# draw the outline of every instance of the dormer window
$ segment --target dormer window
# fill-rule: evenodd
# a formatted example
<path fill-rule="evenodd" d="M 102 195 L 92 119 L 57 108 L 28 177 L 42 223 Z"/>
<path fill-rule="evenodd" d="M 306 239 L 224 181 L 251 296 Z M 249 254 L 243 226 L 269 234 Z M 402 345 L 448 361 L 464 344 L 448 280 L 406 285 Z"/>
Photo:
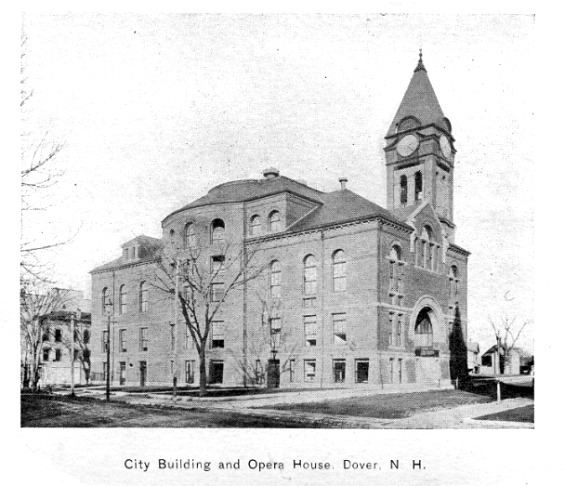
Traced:
<path fill-rule="evenodd" d="M 259 215 L 255 215 L 251 218 L 250 222 L 250 226 L 249 230 L 250 236 L 255 236 L 261 233 L 261 219 Z"/>
<path fill-rule="evenodd" d="M 279 211 L 276 211 L 276 210 L 271 212 L 269 218 L 270 230 L 271 232 L 280 231 L 281 229 L 281 224 L 280 215 Z"/>

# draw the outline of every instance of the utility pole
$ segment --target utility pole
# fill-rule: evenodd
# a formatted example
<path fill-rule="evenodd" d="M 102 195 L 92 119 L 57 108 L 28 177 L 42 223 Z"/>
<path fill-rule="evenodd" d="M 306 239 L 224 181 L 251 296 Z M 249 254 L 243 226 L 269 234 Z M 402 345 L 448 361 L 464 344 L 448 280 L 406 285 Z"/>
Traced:
<path fill-rule="evenodd" d="M 497 369 L 499 374 L 500 372 L 500 331 L 498 331 L 496 337 L 497 342 L 496 347 L 495 373 L 495 379 L 496 377 L 497 371 Z M 501 402 L 501 397 L 500 380 L 496 379 L 497 395 L 497 402 Z"/>

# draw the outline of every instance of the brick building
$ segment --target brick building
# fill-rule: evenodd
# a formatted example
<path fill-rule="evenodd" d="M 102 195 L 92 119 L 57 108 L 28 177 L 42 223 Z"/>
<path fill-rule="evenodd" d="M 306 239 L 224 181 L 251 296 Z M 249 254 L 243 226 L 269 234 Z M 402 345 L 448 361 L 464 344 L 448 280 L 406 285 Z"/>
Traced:
<path fill-rule="evenodd" d="M 202 271 L 215 272 L 215 289 L 224 300 L 214 318 L 207 354 L 208 379 L 212 383 L 235 385 L 254 383 L 287 386 L 353 386 L 359 384 L 420 383 L 450 380 L 450 336 L 453 323 L 460 320 L 464 339 L 467 335 L 467 251 L 456 245 L 453 206 L 454 140 L 450 121 L 444 116 L 421 58 L 384 140 L 387 172 L 387 209 L 381 207 L 347 189 L 347 179 L 340 179 L 342 189 L 326 193 L 280 174 L 276 168 L 266 169 L 262 180 L 239 180 L 216 186 L 204 196 L 166 216 L 162 222 L 162 239 L 141 236 L 123 244 L 121 257 L 92 271 L 93 370 L 103 375 L 107 365 L 106 332 L 110 328 L 110 374 L 115 384 L 171 383 L 175 372 L 181 384 L 198 383 L 198 354 L 178 309 L 178 301 L 158 288 L 164 261 L 180 261 L 196 248 Z M 253 251 L 256 267 L 264 271 L 228 294 L 224 287 L 238 267 L 238 256 L 243 251 Z M 277 370 L 272 379 L 264 370 Z"/>

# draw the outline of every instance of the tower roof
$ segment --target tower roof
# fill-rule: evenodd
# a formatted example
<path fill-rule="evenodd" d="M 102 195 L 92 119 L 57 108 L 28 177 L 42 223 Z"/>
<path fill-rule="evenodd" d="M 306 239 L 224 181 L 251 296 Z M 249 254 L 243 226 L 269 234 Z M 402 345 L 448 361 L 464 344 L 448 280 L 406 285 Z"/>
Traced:
<path fill-rule="evenodd" d="M 450 126 L 449 122 L 445 117 L 428 76 L 427 71 L 423 63 L 421 50 L 420 57 L 412 78 L 401 102 L 398 110 L 387 133 L 387 137 L 393 135 L 397 132 L 397 126 L 405 117 L 413 117 L 417 118 L 422 127 L 433 123 L 450 133 Z"/>

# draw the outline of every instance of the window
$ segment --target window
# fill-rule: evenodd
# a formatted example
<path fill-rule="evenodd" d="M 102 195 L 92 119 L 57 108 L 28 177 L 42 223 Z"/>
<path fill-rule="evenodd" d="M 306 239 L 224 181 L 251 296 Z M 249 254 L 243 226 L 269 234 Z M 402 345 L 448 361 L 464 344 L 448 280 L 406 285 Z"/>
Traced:
<path fill-rule="evenodd" d="M 195 224 L 189 223 L 185 226 L 184 237 L 184 247 L 187 249 L 192 249 L 196 247 L 197 246 L 197 242 L 194 225 Z"/>
<path fill-rule="evenodd" d="M 304 295 L 315 295 L 317 291 L 317 275 L 316 260 L 313 255 L 307 255 L 304 260 Z"/>
<path fill-rule="evenodd" d="M 119 332 L 119 346 L 120 352 L 125 352 L 127 351 L 126 344 L 126 331 L 125 329 L 121 329 Z"/>
<path fill-rule="evenodd" d="M 102 312 L 107 315 L 111 313 L 111 302 L 110 298 L 109 289 L 108 288 L 104 288 L 102 292 Z"/>
<path fill-rule="evenodd" d="M 214 302 L 221 302 L 224 297 L 224 283 L 220 283 L 216 282 L 211 284 L 211 301 Z"/>
<path fill-rule="evenodd" d="M 175 232 L 172 228 L 169 233 L 169 244 L 174 247 L 175 241 Z"/>
<path fill-rule="evenodd" d="M 250 222 L 249 231 L 250 236 L 255 236 L 261 233 L 261 220 L 260 216 L 256 215 L 255 215 L 251 218 Z"/>
<path fill-rule="evenodd" d="M 291 359 L 289 362 L 289 380 L 291 383 L 295 381 L 295 369 L 296 361 L 295 359 Z"/>
<path fill-rule="evenodd" d="M 315 381 L 316 375 L 316 360 L 310 359 L 308 360 L 304 360 L 304 381 L 307 382 L 311 382 Z"/>
<path fill-rule="evenodd" d="M 173 323 L 171 324 L 170 325 L 170 350 L 173 351 L 175 350 L 176 340 L 175 324 Z"/>
<path fill-rule="evenodd" d="M 346 291 L 346 268 L 345 255 L 343 250 L 337 250 L 333 255 L 333 283 L 334 291 Z"/>
<path fill-rule="evenodd" d="M 120 385 L 124 385 L 126 382 L 126 362 L 119 362 L 119 383 Z"/>
<path fill-rule="evenodd" d="M 452 265 L 450 269 L 449 281 L 450 287 L 450 307 L 454 307 L 458 304 L 459 298 L 459 287 L 458 270 L 456 266 Z"/>
<path fill-rule="evenodd" d="M 403 174 L 400 178 L 400 204 L 402 205 L 406 205 L 407 203 L 408 191 L 408 187 L 407 176 Z"/>
<path fill-rule="evenodd" d="M 388 340 L 389 346 L 393 346 L 394 328 L 394 312 L 390 312 L 389 315 L 389 331 Z"/>
<path fill-rule="evenodd" d="M 303 320 L 304 324 L 304 332 L 305 346 L 316 346 L 317 340 L 317 323 L 316 316 L 304 316 Z"/>
<path fill-rule="evenodd" d="M 84 330 L 83 333 L 83 343 L 86 344 L 84 345 L 89 344 L 90 340 L 90 331 L 88 330 Z"/>
<path fill-rule="evenodd" d="M 218 243 L 223 242 L 225 235 L 225 226 L 224 222 L 220 219 L 215 219 L 211 225 L 211 243 Z"/>
<path fill-rule="evenodd" d="M 369 359 L 358 359 L 355 363 L 355 367 L 356 383 L 368 383 L 369 379 Z"/>
<path fill-rule="evenodd" d="M 270 326 L 270 330 L 271 344 L 272 349 L 278 349 L 280 345 L 281 329 L 281 317 L 273 317 L 269 319 Z"/>
<path fill-rule="evenodd" d="M 147 351 L 148 349 L 148 329 L 146 328 L 140 328 L 140 351 Z"/>
<path fill-rule="evenodd" d="M 127 292 L 125 284 L 120 286 L 119 295 L 119 304 L 120 314 L 124 314 L 127 313 Z"/>
<path fill-rule="evenodd" d="M 397 346 L 401 346 L 403 345 L 402 338 L 403 320 L 403 316 L 404 315 L 401 314 L 397 315 L 396 332 L 396 336 L 395 345 Z"/>
<path fill-rule="evenodd" d="M 333 378 L 335 383 L 344 383 L 345 381 L 346 363 L 344 359 L 333 359 Z"/>
<path fill-rule="evenodd" d="M 226 256 L 222 255 L 211 256 L 211 269 L 212 275 L 215 275 L 220 272 L 225 270 L 225 257 Z"/>
<path fill-rule="evenodd" d="M 62 340 L 62 333 L 61 329 L 55 329 L 55 333 L 54 338 L 55 336 L 55 342 L 61 342 Z"/>
<path fill-rule="evenodd" d="M 272 232 L 280 231 L 281 230 L 281 226 L 280 213 L 277 211 L 272 211 L 269 216 L 270 230 Z"/>
<path fill-rule="evenodd" d="M 140 287 L 140 312 L 145 313 L 148 311 L 148 288 L 146 282 L 141 282 Z"/>
<path fill-rule="evenodd" d="M 61 361 L 62 356 L 62 352 L 61 349 L 56 349 L 55 352 L 55 357 L 54 361 L 58 362 Z"/>
<path fill-rule="evenodd" d="M 186 360 L 185 363 L 185 382 L 188 384 L 193 384 L 194 382 L 195 361 L 193 360 Z"/>
<path fill-rule="evenodd" d="M 212 321 L 212 327 L 211 331 L 212 337 L 211 344 L 211 348 L 224 348 L 225 343 L 224 338 L 225 340 L 225 329 L 223 321 Z"/>
<path fill-rule="evenodd" d="M 276 299 L 281 298 L 281 266 L 280 262 L 275 260 L 271 263 L 270 268 L 270 290 L 271 298 Z"/>
<path fill-rule="evenodd" d="M 43 333 L 42 338 L 42 342 L 45 342 L 50 340 L 49 334 L 49 330 L 50 329 L 46 328 Z"/>
<path fill-rule="evenodd" d="M 49 361 L 50 353 L 50 348 L 49 350 L 48 348 L 43 350 L 43 362 L 47 362 Z"/>
<path fill-rule="evenodd" d="M 337 313 L 332 315 L 333 328 L 334 338 L 334 345 L 342 345 L 347 343 L 346 330 L 346 313 Z"/>
<path fill-rule="evenodd" d="M 422 192 L 423 188 L 422 179 L 422 173 L 419 171 L 415 173 L 415 200 L 418 201 L 422 198 Z"/>
<path fill-rule="evenodd" d="M 403 380 L 402 373 L 402 366 L 403 360 L 402 358 L 398 358 L 398 383 L 402 383 L 402 378 Z"/>
<path fill-rule="evenodd" d="M 402 272 L 401 267 L 403 266 L 403 262 L 401 260 L 402 253 L 400 247 L 397 245 L 392 245 L 389 255 L 389 263 L 390 267 L 389 280 L 389 292 L 393 297 L 393 304 L 395 303 L 393 294 L 402 293 Z"/>
<path fill-rule="evenodd" d="M 189 348 L 194 346 L 194 342 L 192 339 L 191 333 L 190 332 L 190 328 L 189 324 L 185 324 L 185 340 L 184 345 L 185 349 L 189 349 Z"/>
<path fill-rule="evenodd" d="M 492 367 L 492 355 L 483 355 L 481 358 L 481 366 L 490 367 Z"/>
<path fill-rule="evenodd" d="M 124 258 L 126 261 L 129 260 L 129 250 L 130 249 L 126 248 L 123 250 L 123 254 Z"/>
<path fill-rule="evenodd" d="M 170 360 L 170 374 L 174 379 L 175 369 L 175 362 L 174 360 Z"/>
<path fill-rule="evenodd" d="M 101 348 L 102 352 L 107 352 L 108 348 L 108 332 L 109 331 L 105 330 L 103 331 L 102 332 L 102 340 L 101 342 L 102 346 Z"/>

